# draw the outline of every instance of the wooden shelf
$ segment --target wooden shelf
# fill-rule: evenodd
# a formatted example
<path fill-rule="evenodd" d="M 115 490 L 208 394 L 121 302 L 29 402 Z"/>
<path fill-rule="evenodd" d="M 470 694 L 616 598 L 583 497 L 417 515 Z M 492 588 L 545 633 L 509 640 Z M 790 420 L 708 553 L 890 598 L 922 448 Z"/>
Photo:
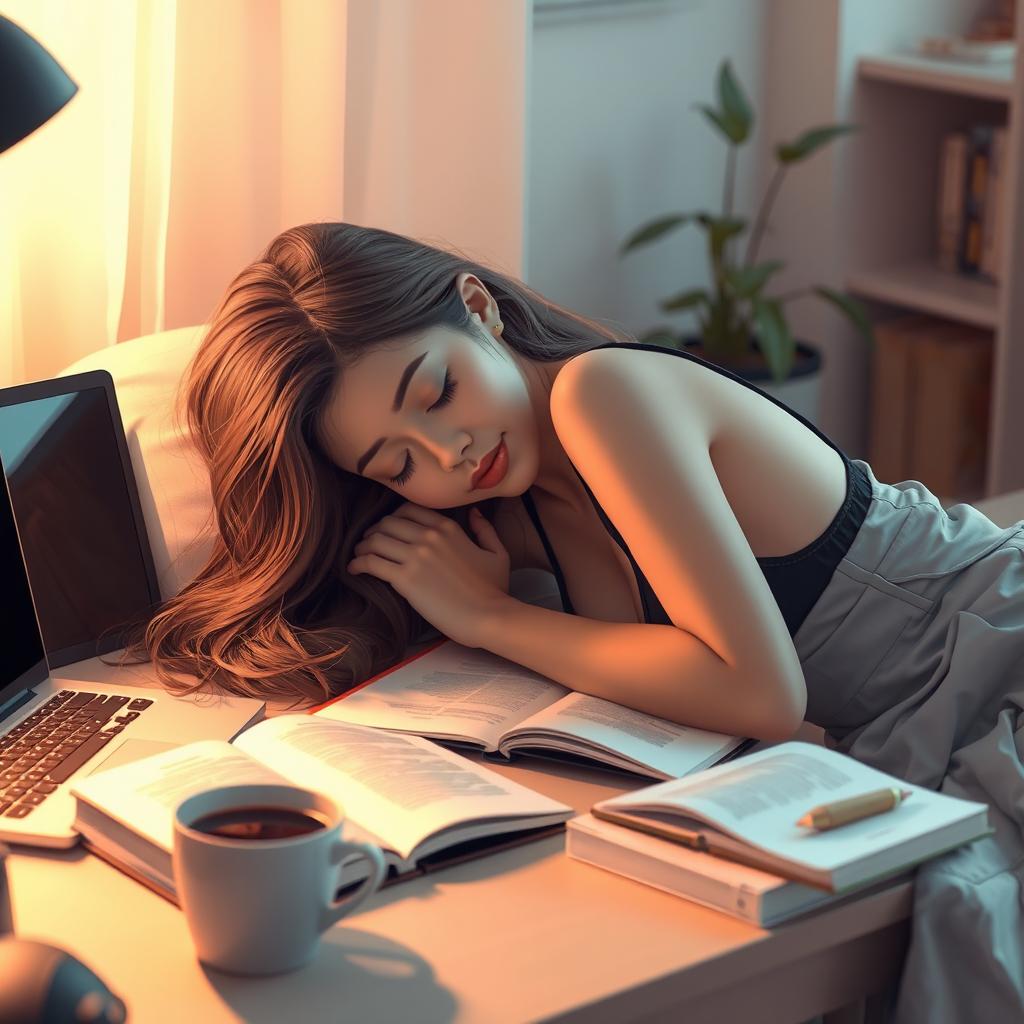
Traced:
<path fill-rule="evenodd" d="M 986 64 L 979 64 L 907 54 L 898 54 L 882 57 L 863 58 L 858 61 L 857 71 L 860 78 L 937 90 L 1010 103 L 1012 94 L 1015 61 Z"/>
<path fill-rule="evenodd" d="M 983 280 L 946 272 L 925 261 L 855 273 L 847 277 L 846 288 L 850 291 L 865 297 L 981 327 L 995 329 L 998 323 L 998 286 Z"/>

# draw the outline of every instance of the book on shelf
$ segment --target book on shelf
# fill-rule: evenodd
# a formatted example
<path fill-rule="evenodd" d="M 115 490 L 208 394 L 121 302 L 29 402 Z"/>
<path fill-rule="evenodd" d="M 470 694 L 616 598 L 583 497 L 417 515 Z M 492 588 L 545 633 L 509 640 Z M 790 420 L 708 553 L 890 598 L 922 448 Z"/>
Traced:
<path fill-rule="evenodd" d="M 982 254 L 980 268 L 982 273 L 996 283 L 1002 279 L 1001 266 L 1002 222 L 1005 218 L 1005 203 L 1003 197 L 1003 189 L 1006 178 L 1005 172 L 1007 131 L 1006 127 L 997 127 L 993 132 L 984 205 L 984 219 L 982 235 Z"/>
<path fill-rule="evenodd" d="M 1002 248 L 1005 229 L 1007 138 L 1007 126 L 981 123 L 973 125 L 966 131 L 949 132 L 944 136 L 941 147 L 935 209 L 936 225 L 936 260 L 939 267 L 947 272 L 985 278 L 997 284 L 1002 278 Z"/>
<path fill-rule="evenodd" d="M 310 711 L 314 717 L 428 738 L 457 746 L 471 746 L 503 760 L 521 753 L 614 768 L 657 779 L 675 778 L 698 771 L 742 752 L 758 741 L 689 727 L 572 690 L 544 676 L 483 649 L 466 647 L 445 637 L 356 688 Z"/>
<path fill-rule="evenodd" d="M 655 878 L 681 895 L 690 895 L 729 911 L 753 912 L 750 907 L 737 907 L 741 874 L 724 869 L 715 859 L 750 867 L 828 894 L 845 894 L 899 875 L 922 862 L 994 833 L 988 824 L 988 805 L 951 796 L 912 784 L 817 744 L 789 741 L 749 754 L 735 762 L 710 768 L 696 776 L 663 782 L 597 802 L 591 810 L 592 817 L 660 840 L 662 847 L 640 846 L 623 833 L 597 832 L 594 822 L 569 823 L 567 849 L 570 855 L 643 881 Z M 911 792 L 895 809 L 821 832 L 796 825 L 797 820 L 812 808 L 895 786 Z M 814 895 L 795 890 L 758 911 L 769 916 L 796 908 L 804 909 Z M 782 889 L 763 879 L 753 889 L 763 894 Z M 671 875 L 658 874 L 657 864 L 675 863 L 680 869 Z"/>
<path fill-rule="evenodd" d="M 951 273 L 958 271 L 958 255 L 963 228 L 964 205 L 963 200 L 966 179 L 968 139 L 966 133 L 954 132 L 946 135 L 943 141 L 940 172 L 937 219 L 938 231 L 937 254 L 940 268 Z"/>
<path fill-rule="evenodd" d="M 964 212 L 963 245 L 959 255 L 959 269 L 971 275 L 980 270 L 981 263 L 984 219 L 984 207 L 986 198 L 993 128 L 987 124 L 974 124 L 968 132 L 968 162 L 964 194 Z"/>
<path fill-rule="evenodd" d="M 941 497 L 963 496 L 966 500 L 983 493 L 991 393 L 993 332 L 924 314 L 915 314 L 879 323 L 875 328 L 868 460 L 879 479 L 894 482 L 910 479 L 919 480 Z"/>
<path fill-rule="evenodd" d="M 172 867 L 174 809 L 188 796 L 215 786 L 254 783 L 292 784 L 336 798 L 346 813 L 343 838 L 380 845 L 388 868 L 385 885 L 562 830 L 574 810 L 422 738 L 392 734 L 297 713 L 267 718 L 230 741 L 197 741 L 90 775 L 71 786 L 77 809 L 74 824 L 85 847 L 178 906 Z M 368 868 L 364 858 L 341 864 L 341 884 L 346 887 L 365 878 Z"/>

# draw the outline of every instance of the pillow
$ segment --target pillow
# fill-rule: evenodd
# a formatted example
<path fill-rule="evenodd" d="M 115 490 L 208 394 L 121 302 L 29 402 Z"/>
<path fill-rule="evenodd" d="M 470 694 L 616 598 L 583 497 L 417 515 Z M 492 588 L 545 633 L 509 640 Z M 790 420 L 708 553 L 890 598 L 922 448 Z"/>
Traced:
<path fill-rule="evenodd" d="M 205 466 L 191 442 L 186 424 L 176 425 L 172 418 L 176 389 L 205 332 L 206 324 L 164 331 L 129 340 L 86 355 L 60 371 L 56 377 L 105 368 L 112 376 L 152 553 L 162 601 L 175 595 L 198 574 L 212 550 L 214 536 L 212 495 Z"/>
<path fill-rule="evenodd" d="M 173 404 L 179 383 L 207 328 L 202 324 L 150 334 L 90 353 L 58 372 L 57 377 L 103 368 L 112 376 L 152 553 L 162 601 L 177 594 L 200 572 L 212 549 L 215 535 L 212 496 L 206 467 L 192 444 L 186 424 L 173 423 Z M 554 575 L 538 570 L 523 569 L 512 572 L 510 591 L 517 599 L 561 609 Z"/>

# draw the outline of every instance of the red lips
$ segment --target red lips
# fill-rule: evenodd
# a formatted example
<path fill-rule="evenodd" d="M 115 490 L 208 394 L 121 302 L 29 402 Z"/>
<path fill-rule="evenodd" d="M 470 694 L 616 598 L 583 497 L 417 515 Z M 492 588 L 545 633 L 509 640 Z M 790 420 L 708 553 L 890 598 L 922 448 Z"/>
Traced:
<path fill-rule="evenodd" d="M 494 460 L 501 445 L 500 439 L 495 448 L 487 455 L 473 475 L 472 480 L 472 484 L 474 488 L 478 485 L 479 481 L 489 470 Z"/>

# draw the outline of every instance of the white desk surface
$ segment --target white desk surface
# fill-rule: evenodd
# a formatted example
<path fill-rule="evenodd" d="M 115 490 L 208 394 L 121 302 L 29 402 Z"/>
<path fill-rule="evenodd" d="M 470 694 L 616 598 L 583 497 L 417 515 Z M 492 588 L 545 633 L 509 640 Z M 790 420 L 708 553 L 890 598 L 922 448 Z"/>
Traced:
<path fill-rule="evenodd" d="M 564 853 L 564 836 L 556 836 L 417 878 L 377 893 L 365 906 L 324 933 L 319 959 L 292 974 L 257 979 L 231 976 L 204 967 L 196 960 L 184 915 L 171 904 L 79 847 L 59 852 L 12 845 L 8 866 L 17 935 L 61 945 L 98 973 L 128 1003 L 129 1021 L 152 1024 L 189 1018 L 197 1022 L 359 1021 L 433 1022 L 656 1021 L 683 1011 L 687 1024 L 747 1019 L 758 1024 L 798 1022 L 856 1001 L 898 970 L 906 943 L 912 885 L 906 878 L 769 931 L 570 859 Z M 494 769 L 583 811 L 600 799 L 630 787 L 615 773 L 569 767 L 533 759 Z M 92 659 L 54 672 L 54 678 L 97 678 L 89 668 L 115 673 L 118 685 L 146 685 L 148 667 L 109 669 Z"/>

